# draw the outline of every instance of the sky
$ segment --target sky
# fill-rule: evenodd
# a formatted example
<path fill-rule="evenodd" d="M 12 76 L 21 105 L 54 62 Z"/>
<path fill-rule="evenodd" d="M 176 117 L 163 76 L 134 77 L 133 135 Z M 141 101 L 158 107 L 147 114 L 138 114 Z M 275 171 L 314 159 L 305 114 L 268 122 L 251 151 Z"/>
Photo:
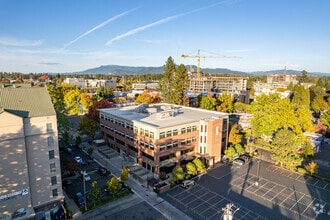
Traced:
<path fill-rule="evenodd" d="M 197 65 L 198 50 L 200 50 L 200 68 L 227 68 L 231 70 L 247 72 L 289 69 L 302 71 L 330 73 L 330 0 L 179 0 L 131 0 L 127 1 L 109 0 L 0 0 L 0 72 L 43 73 L 64 73 L 75 72 L 106 65 L 159 67 L 166 64 L 167 59 L 171 56 L 176 64 Z M 183 59 L 182 54 L 189 56 Z"/>

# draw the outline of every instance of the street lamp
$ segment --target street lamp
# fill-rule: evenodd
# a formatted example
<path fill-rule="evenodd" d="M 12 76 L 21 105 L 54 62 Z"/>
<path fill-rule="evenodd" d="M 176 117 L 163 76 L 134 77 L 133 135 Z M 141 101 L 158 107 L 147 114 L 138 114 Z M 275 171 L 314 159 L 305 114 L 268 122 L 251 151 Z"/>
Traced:
<path fill-rule="evenodd" d="M 83 179 L 83 185 L 84 197 L 84 201 L 85 211 L 87 211 L 87 206 L 86 193 L 85 178 L 84 174 L 85 174 L 86 171 L 82 171 Z"/>
<path fill-rule="evenodd" d="M 255 184 L 257 187 L 259 183 L 259 179 L 260 167 L 260 159 L 256 162 L 258 163 L 257 172 L 257 180 Z"/>

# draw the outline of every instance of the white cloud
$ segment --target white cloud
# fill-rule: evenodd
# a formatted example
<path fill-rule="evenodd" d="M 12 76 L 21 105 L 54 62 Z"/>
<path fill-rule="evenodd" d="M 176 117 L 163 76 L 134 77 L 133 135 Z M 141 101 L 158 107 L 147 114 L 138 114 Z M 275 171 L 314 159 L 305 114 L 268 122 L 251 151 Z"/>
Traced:
<path fill-rule="evenodd" d="M 4 37 L 0 37 L 0 44 L 5 46 L 9 46 L 28 47 L 38 46 L 42 44 L 42 42 L 41 40 L 31 41 L 23 39 L 8 38 Z"/>
<path fill-rule="evenodd" d="M 133 35 L 140 32 L 153 27 L 157 26 L 161 24 L 166 23 L 179 17 L 194 13 L 222 4 L 230 2 L 234 2 L 232 0 L 226 1 L 221 1 L 214 4 L 203 7 L 196 9 L 183 13 L 171 16 L 164 18 L 152 23 L 142 26 L 139 27 L 126 32 L 126 33 L 119 35 L 106 42 L 105 46 L 109 46 L 110 45 L 114 42 Z"/>
<path fill-rule="evenodd" d="M 110 18 L 107 20 L 96 26 L 79 36 L 75 39 L 71 41 L 62 48 L 65 49 L 71 45 L 76 42 L 80 39 L 86 36 L 99 29 L 116 20 L 136 10 L 138 8 L 134 8 L 134 9 L 129 10 L 115 16 Z"/>

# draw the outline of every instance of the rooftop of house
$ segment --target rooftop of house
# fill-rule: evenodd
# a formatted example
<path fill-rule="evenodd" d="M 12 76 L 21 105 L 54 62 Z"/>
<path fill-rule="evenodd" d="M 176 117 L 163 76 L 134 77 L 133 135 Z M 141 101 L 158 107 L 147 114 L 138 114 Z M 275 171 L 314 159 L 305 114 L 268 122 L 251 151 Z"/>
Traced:
<path fill-rule="evenodd" d="M 219 118 L 228 118 L 229 114 L 227 113 L 206 110 L 188 107 L 162 103 L 160 104 L 153 104 L 147 105 L 145 104 L 137 106 L 128 106 L 120 108 L 116 108 L 100 109 L 100 113 L 109 114 L 131 121 L 145 124 L 153 127 L 162 128 L 176 126 L 182 124 L 187 124 L 196 122 L 202 120 L 213 120 Z"/>
<path fill-rule="evenodd" d="M 1 108 L 0 114 L 4 111 L 17 115 L 24 118 L 38 117 L 56 115 L 55 109 L 54 108 L 50 97 L 48 92 L 46 88 L 35 88 L 23 86 L 14 86 L 6 87 L 4 86 L 0 88 L 0 110 Z"/>

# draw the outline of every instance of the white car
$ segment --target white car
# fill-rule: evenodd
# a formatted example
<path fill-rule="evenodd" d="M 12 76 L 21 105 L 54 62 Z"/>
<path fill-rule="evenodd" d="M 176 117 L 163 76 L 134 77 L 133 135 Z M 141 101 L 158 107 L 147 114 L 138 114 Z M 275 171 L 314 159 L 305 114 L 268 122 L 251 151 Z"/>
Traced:
<path fill-rule="evenodd" d="M 86 182 L 91 180 L 91 178 L 88 173 L 84 172 L 82 174 L 83 178 Z"/>
<path fill-rule="evenodd" d="M 80 156 L 77 156 L 74 158 L 75 160 L 78 164 L 81 163 L 82 159 Z"/>
<path fill-rule="evenodd" d="M 193 180 L 184 180 L 180 185 L 182 186 L 180 187 L 186 188 L 186 189 L 191 187 L 195 185 L 195 181 Z"/>

